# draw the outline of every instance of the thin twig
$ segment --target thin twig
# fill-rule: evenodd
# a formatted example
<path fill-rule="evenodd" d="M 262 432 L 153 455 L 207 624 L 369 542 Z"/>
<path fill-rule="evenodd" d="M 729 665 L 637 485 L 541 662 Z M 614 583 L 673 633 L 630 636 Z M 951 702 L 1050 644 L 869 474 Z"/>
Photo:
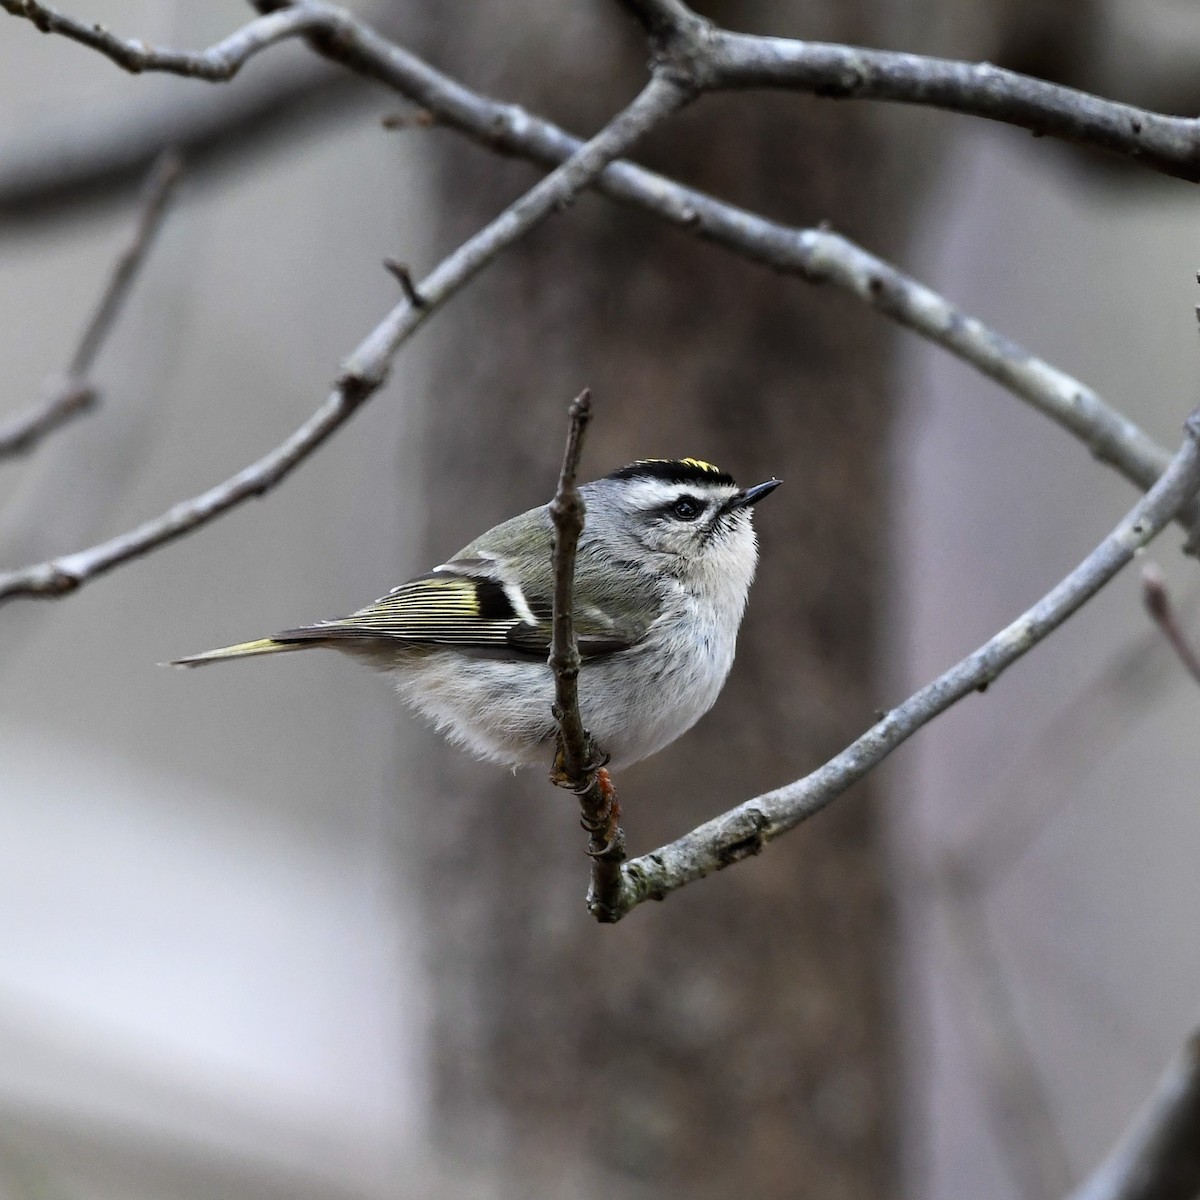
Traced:
<path fill-rule="evenodd" d="M 1148 612 L 1193 680 L 1200 684 L 1200 658 L 1187 639 L 1183 632 L 1170 596 L 1165 577 L 1160 567 L 1152 563 L 1145 566 L 1142 573 L 1143 601 Z"/>
<path fill-rule="evenodd" d="M 0 458 L 29 451 L 49 433 L 94 406 L 98 394 L 88 378 L 97 356 L 128 296 L 138 271 L 145 260 L 161 225 L 171 196 L 182 171 L 182 162 L 174 150 L 166 150 L 156 161 L 142 189 L 140 214 L 131 238 L 116 260 L 105 289 L 63 374 L 48 385 L 45 400 L 0 426 Z"/>
<path fill-rule="evenodd" d="M 416 308 L 424 308 L 427 302 L 417 289 L 412 277 L 411 270 L 407 264 L 393 259 L 389 258 L 384 260 L 384 267 L 397 279 L 406 298 L 411 305 Z"/>
<path fill-rule="evenodd" d="M 1124 1134 L 1108 1159 L 1071 1196 L 1071 1200 L 1193 1200 L 1200 1192 L 1200 1030 L 1190 1036 L 1162 1076 L 1153 1093 Z"/>
<path fill-rule="evenodd" d="M 703 62 L 710 76 L 703 87 L 715 89 L 772 87 L 804 92 L 829 98 L 892 101 L 980 117 L 1128 157 L 1159 172 L 1193 182 L 1200 181 L 1200 120 L 1157 113 L 984 63 L 967 63 L 914 54 L 718 31 L 708 37 Z"/>
<path fill-rule="evenodd" d="M 203 51 L 184 51 L 150 46 L 136 38 L 121 38 L 97 23 L 76 19 L 36 0 L 0 0 L 0 7 L 12 15 L 30 20 L 41 32 L 59 34 L 96 50 L 127 71 L 137 73 L 150 70 L 216 82 L 232 79 L 249 59 L 276 43 L 302 35 L 327 24 L 327 16 L 304 5 L 291 7 L 256 18 L 226 38 Z"/>
<path fill-rule="evenodd" d="M 590 390 L 584 389 L 568 409 L 569 428 L 558 485 L 549 509 L 554 527 L 553 558 L 554 579 L 551 652 L 549 662 L 555 677 L 555 714 L 561 732 L 561 765 L 570 786 L 580 786 L 588 774 L 595 775 L 596 751 L 583 724 L 578 704 L 578 678 L 581 661 L 573 621 L 573 590 L 578 543 L 584 527 L 586 512 L 576 481 L 586 428 L 591 416 Z"/>
<path fill-rule="evenodd" d="M 581 823 L 589 835 L 588 853 L 592 861 L 591 880 L 587 901 L 588 909 L 601 923 L 616 921 L 615 907 L 620 888 L 620 867 L 625 858 L 624 835 L 619 825 L 620 809 L 599 751 L 583 724 L 578 701 L 578 683 L 581 661 L 573 621 L 573 593 L 577 547 L 585 522 L 585 504 L 576 484 L 585 431 L 591 415 L 590 393 L 586 388 L 570 406 L 568 433 L 557 491 L 549 509 L 555 532 L 553 550 L 554 581 L 551 654 L 548 662 L 555 676 L 555 715 L 560 733 L 552 781 L 577 793 L 581 810 Z"/>
<path fill-rule="evenodd" d="M 138 272 L 161 226 L 169 201 L 182 172 L 182 160 L 175 150 L 169 148 L 160 155 L 147 178 L 141 194 L 141 212 L 131 240 L 116 260 L 108 287 L 103 294 L 68 367 L 68 375 L 83 377 L 89 373 L 98 352 L 127 297 Z"/>
<path fill-rule="evenodd" d="M 30 451 L 47 435 L 95 406 L 97 392 L 89 383 L 64 377 L 58 377 L 48 383 L 45 397 L 0 425 L 0 458 L 16 456 Z"/>
<path fill-rule="evenodd" d="M 614 162 L 593 185 L 609 197 L 652 214 L 678 228 L 770 268 L 845 291 L 975 367 L 1081 440 L 1098 460 L 1112 466 L 1141 490 L 1148 489 L 1166 467 L 1171 455 L 1128 418 L 1108 404 L 1090 388 L 964 312 L 937 293 L 834 231 L 786 227 L 628 162 Z M 339 29 L 339 37 L 315 40 L 314 49 L 355 71 L 385 83 L 450 127 L 494 150 L 553 167 L 577 151 L 583 142 L 558 126 L 515 105 L 502 104 L 469 89 L 362 24 L 348 19 Z M 1200 527 L 1200 505 L 1188 505 L 1179 519 L 1189 530 Z"/>
<path fill-rule="evenodd" d="M 1099 546 L 1051 591 L 1006 628 L 889 713 L 841 753 L 804 778 L 743 803 L 671 843 L 624 864 L 618 917 L 648 899 L 658 899 L 688 884 L 762 851 L 767 843 L 817 813 L 879 763 L 929 721 L 971 693 L 985 687 L 1065 621 L 1127 565 L 1137 551 L 1159 533 L 1200 488 L 1200 413 L 1197 409 L 1185 421 L 1186 439 L 1163 475 Z"/>
<path fill-rule="evenodd" d="M 439 264 L 417 289 L 427 304 L 416 308 L 406 299 L 392 309 L 350 355 L 330 396 L 291 437 L 226 481 L 123 534 L 90 548 L 0 575 L 0 600 L 17 596 L 52 597 L 68 593 L 101 574 L 201 526 L 250 497 L 263 495 L 310 455 L 384 383 L 393 356 L 426 320 L 501 253 L 586 188 L 610 160 L 633 145 L 642 135 L 688 101 L 688 94 L 667 79 L 653 79 L 636 98 L 566 163 L 547 176 Z"/>
<path fill-rule="evenodd" d="M 1171 456 L 1133 422 L 1079 382 L 963 312 L 941 296 L 845 238 L 826 229 L 800 229 L 783 226 L 627 162 L 615 162 L 594 183 L 599 191 L 747 258 L 814 283 L 827 283 L 851 294 L 959 357 L 1038 409 L 1082 441 L 1101 462 L 1109 463 L 1138 488 L 1149 488 Z M 437 123 L 454 129 L 495 150 L 554 168 L 579 151 L 583 141 L 519 106 L 500 103 L 471 90 L 385 38 L 343 10 L 312 0 L 306 0 L 303 10 L 312 23 L 297 22 L 294 34 L 321 33 L 310 40 L 314 50 L 362 75 L 383 82 L 433 116 Z M 987 71 L 964 64 L 949 64 L 977 74 L 962 86 L 982 99 L 1013 93 L 1022 82 L 1037 83 L 1042 102 L 1070 107 L 1082 94 L 1003 71 L 999 84 Z M 247 33 L 255 50 L 265 48 L 262 31 L 254 23 L 200 56 L 168 52 L 161 69 L 176 70 L 181 59 L 206 59 Z M 901 62 L 910 74 L 926 62 L 941 70 L 944 61 L 872 52 Z M 1200 528 L 1200 506 L 1189 505 L 1179 519 L 1188 529 Z M 845 62 L 825 64 L 829 85 L 846 80 Z M 0 0 L 0 7 L 29 17 L 23 0 Z M 1127 151 L 1136 154 L 1143 144 L 1131 126 Z M 678 10 L 675 0 L 663 5 L 647 0 L 642 9 Z M 770 48 L 811 45 L 764 38 Z M 830 48 L 811 43 L 812 53 L 819 58 Z M 1183 120 L 1199 138 L 1200 121 Z M 141 63 L 147 71 L 158 65 L 153 55 Z M 819 90 L 820 78 L 813 78 L 810 90 Z"/>

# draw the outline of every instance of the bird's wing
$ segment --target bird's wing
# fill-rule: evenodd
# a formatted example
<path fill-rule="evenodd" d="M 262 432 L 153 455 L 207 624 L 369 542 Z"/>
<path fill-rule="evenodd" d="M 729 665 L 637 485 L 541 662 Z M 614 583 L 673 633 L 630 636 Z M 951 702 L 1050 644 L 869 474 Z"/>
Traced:
<path fill-rule="evenodd" d="M 547 546 L 547 568 L 522 588 L 505 579 L 498 559 L 468 553 L 398 587 L 374 603 L 346 617 L 280 633 L 273 639 L 280 643 L 363 638 L 393 639 L 415 645 L 442 645 L 509 654 L 545 657 L 549 651 L 551 631 L 551 592 L 544 585 L 552 580 Z M 599 656 L 630 647 L 644 635 L 646 626 L 606 610 L 606 606 L 575 606 L 576 633 L 583 656 Z"/>

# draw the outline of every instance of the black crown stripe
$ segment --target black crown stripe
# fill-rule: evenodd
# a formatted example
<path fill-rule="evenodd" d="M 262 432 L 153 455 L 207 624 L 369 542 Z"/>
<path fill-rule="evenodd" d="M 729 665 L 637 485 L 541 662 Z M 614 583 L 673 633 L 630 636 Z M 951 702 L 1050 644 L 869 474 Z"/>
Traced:
<path fill-rule="evenodd" d="M 662 459 L 652 459 L 640 460 L 611 472 L 606 478 L 618 480 L 653 479 L 668 483 L 703 483 L 736 486 L 733 477 L 712 464 L 692 458 L 678 460 Z"/>

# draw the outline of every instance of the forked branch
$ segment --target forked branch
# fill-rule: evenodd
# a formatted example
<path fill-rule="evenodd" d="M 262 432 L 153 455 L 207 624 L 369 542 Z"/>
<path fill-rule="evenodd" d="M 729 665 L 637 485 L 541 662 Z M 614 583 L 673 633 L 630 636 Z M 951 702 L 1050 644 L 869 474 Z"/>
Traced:
<path fill-rule="evenodd" d="M 769 268 L 840 288 L 959 357 L 1057 422 L 1140 489 L 1148 488 L 1165 467 L 1170 455 L 1131 420 L 1078 381 L 993 330 L 883 260 L 830 230 L 787 227 L 627 162 L 613 162 L 592 181 L 598 191 Z M 746 57 L 755 46 L 782 70 L 799 70 L 798 63 L 815 63 L 811 76 L 794 84 L 802 90 L 843 95 L 856 78 L 877 98 L 946 106 L 999 120 L 1010 110 L 1016 124 L 1051 133 L 1052 115 L 1075 113 L 1084 124 L 1097 112 L 1118 114 L 1114 129 L 1128 128 L 1116 149 L 1157 167 L 1146 146 L 1169 143 L 1180 165 L 1193 162 L 1200 139 L 1200 121 L 1153 114 L 993 68 L 904 55 L 727 33 L 699 19 L 679 0 L 623 0 L 656 37 L 697 49 L 687 69 L 703 84 L 699 62 L 706 61 L 728 72 L 723 84 L 708 78 L 707 86 L 746 86 Z M 33 0 L 0 0 L 0 8 L 95 47 L 126 66 L 133 54 L 137 67 L 214 78 L 286 36 L 308 36 L 315 51 L 359 74 L 389 86 L 440 125 L 455 129 L 492 149 L 555 168 L 577 153 L 585 143 L 552 123 L 515 105 L 498 103 L 442 73 L 343 10 L 316 0 L 306 0 L 301 11 L 277 0 L 259 0 L 259 8 L 271 10 L 210 50 L 193 53 L 151 49 L 66 17 Z M 1192 505 L 1179 518 L 1192 530 L 1200 525 L 1200 509 Z M 295 13 L 295 24 L 262 24 Z M 922 96 L 924 74 L 939 85 Z"/>
<path fill-rule="evenodd" d="M 1186 439 L 1161 478 L 1087 558 L 1042 599 L 971 654 L 895 708 L 846 749 L 806 777 L 745 802 L 669 844 L 624 864 L 618 917 L 648 899 L 661 899 L 671 892 L 763 850 L 768 842 L 813 816 L 883 760 L 924 725 L 975 690 L 983 688 L 1044 639 L 1112 579 L 1194 497 L 1200 485 L 1200 410 L 1193 411 L 1185 423 Z"/>
<path fill-rule="evenodd" d="M 1153 169 L 1194 182 L 1200 179 L 1200 120 L 1157 113 L 991 66 L 860 47 L 743 34 L 715 27 L 678 0 L 622 0 L 650 32 L 664 58 L 659 64 L 690 89 L 704 92 L 767 86 L 828 97 L 894 101 L 983 117 L 1130 157 Z M 139 39 L 117 37 L 101 26 L 65 15 L 40 0 L 0 0 L 0 8 L 30 21 L 45 32 L 61 34 L 101 52 L 129 71 L 157 70 L 212 81 L 229 80 L 252 56 L 289 37 L 309 37 L 321 52 L 346 62 L 384 48 L 399 57 L 407 56 L 348 12 L 321 0 L 255 0 L 262 15 L 206 51 L 190 52 L 145 46 Z"/>
<path fill-rule="evenodd" d="M 687 94 L 667 80 L 653 79 L 631 103 L 565 163 L 547 176 L 445 259 L 415 289 L 425 303 L 416 306 L 406 298 L 396 305 L 349 356 L 330 396 L 302 426 L 277 447 L 224 482 L 125 533 L 93 547 L 0 575 L 0 600 L 17 596 L 52 597 L 66 594 L 115 567 L 203 526 L 229 509 L 272 488 L 327 440 L 383 384 L 393 357 L 418 328 L 502 252 L 565 205 L 592 182 L 606 165 L 688 100 Z"/>

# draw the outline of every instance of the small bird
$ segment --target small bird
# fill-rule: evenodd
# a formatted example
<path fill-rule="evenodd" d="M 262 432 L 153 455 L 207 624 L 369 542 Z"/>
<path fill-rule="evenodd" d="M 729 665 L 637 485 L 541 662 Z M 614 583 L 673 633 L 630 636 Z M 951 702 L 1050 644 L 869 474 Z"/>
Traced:
<path fill-rule="evenodd" d="M 741 490 L 730 476 L 707 462 L 689 459 L 643 459 L 580 487 L 587 514 L 577 553 L 573 616 L 580 653 L 579 704 L 584 724 L 613 767 L 628 765 L 656 752 L 683 734 L 714 704 L 730 670 L 758 554 L 750 508 L 780 485 L 778 478 Z M 555 681 L 547 660 L 551 643 L 553 526 L 547 505 L 507 520 L 481 535 L 448 561 L 352 614 L 180 659 L 171 665 L 192 667 L 224 660 L 322 647 L 342 650 L 393 676 L 401 697 L 455 742 L 479 757 L 514 767 L 550 761 L 558 728 L 551 711 Z"/>

